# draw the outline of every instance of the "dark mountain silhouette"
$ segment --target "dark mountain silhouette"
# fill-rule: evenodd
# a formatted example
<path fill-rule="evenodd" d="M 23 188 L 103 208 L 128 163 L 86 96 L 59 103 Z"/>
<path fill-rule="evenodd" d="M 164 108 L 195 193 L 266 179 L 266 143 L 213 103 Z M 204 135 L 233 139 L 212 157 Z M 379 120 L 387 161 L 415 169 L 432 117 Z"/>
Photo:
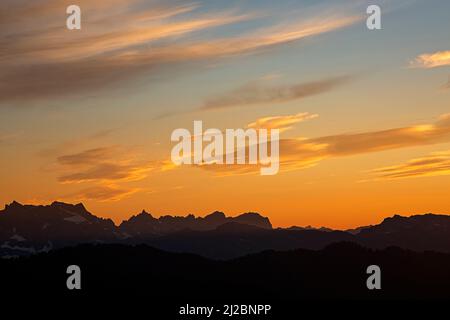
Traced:
<path fill-rule="evenodd" d="M 286 229 L 291 230 L 316 230 L 320 231 L 329 232 L 334 231 L 333 229 L 325 227 L 316 228 L 309 225 L 305 227 L 293 226 Z"/>
<path fill-rule="evenodd" d="M 360 233 L 362 230 L 367 229 L 373 227 L 373 225 L 368 225 L 370 226 L 362 226 L 351 229 L 348 229 L 344 231 L 355 235 Z"/>
<path fill-rule="evenodd" d="M 50 205 L 46 206 L 22 205 L 17 202 L 13 202 L 9 205 L 6 205 L 4 210 L 0 211 L 0 249 L 1 255 L 17 255 L 30 254 L 85 242 L 109 242 L 119 238 L 114 224 L 112 220 L 99 218 L 89 213 L 81 203 L 74 205 L 58 202 L 54 202 Z"/>
<path fill-rule="evenodd" d="M 226 217 L 224 213 L 217 211 L 203 218 L 190 215 L 185 217 L 173 216 L 163 216 L 157 219 L 145 211 L 142 211 L 139 215 L 132 216 L 129 220 L 123 221 L 119 227 L 120 231 L 124 232 L 127 236 L 148 238 L 149 237 L 165 235 L 183 230 L 204 231 L 213 230 L 222 225 L 231 222 L 236 222 L 242 224 L 249 225 L 264 229 L 271 229 L 272 226 L 268 218 L 262 216 L 257 213 L 246 213 L 236 217 Z"/>
<path fill-rule="evenodd" d="M 396 246 L 418 251 L 430 250 L 446 252 L 450 252 L 450 216 L 444 215 L 426 214 L 424 215 L 416 215 L 409 217 L 404 217 L 397 215 L 385 219 L 381 224 L 362 229 L 357 235 L 358 241 L 366 246 L 374 248 L 383 248 L 387 246 Z"/>
<path fill-rule="evenodd" d="M 218 259 L 226 259 L 233 258 L 248 254 L 255 253 L 266 250 L 290 250 L 299 248 L 312 249 L 321 249 L 330 243 L 342 241 L 355 241 L 354 237 L 350 234 L 340 231 L 324 232 L 316 230 L 263 229 L 256 227 L 232 222 L 220 226 L 214 230 L 201 232 L 195 231 L 185 231 L 167 235 L 163 237 L 148 239 L 147 244 L 167 251 L 195 253 L 206 257 Z"/>
<path fill-rule="evenodd" d="M 116 226 L 110 219 L 101 219 L 88 212 L 82 204 L 75 205 L 56 202 L 46 206 L 22 205 L 14 201 L 0 212 L 0 256 L 7 257 L 28 255 L 59 248 L 85 243 L 103 243 L 146 244 L 166 251 L 192 253 L 215 259 L 229 259 L 266 250 L 286 251 L 300 248 L 315 250 L 319 250 L 333 243 L 344 241 L 354 242 L 369 248 L 383 248 L 394 246 L 417 251 L 431 250 L 445 252 L 450 252 L 450 216 L 429 214 L 407 217 L 395 216 L 384 220 L 381 224 L 344 231 L 338 231 L 325 228 L 315 229 L 311 227 L 293 227 L 286 229 L 279 228 L 273 229 L 269 219 L 256 213 L 247 213 L 234 217 L 227 217 L 221 212 L 215 212 L 205 217 L 185 216 L 164 216 L 156 218 L 144 211 Z"/>
<path fill-rule="evenodd" d="M 180 254 L 164 252 L 144 245 L 132 246 L 113 244 L 85 245 L 38 254 L 30 258 L 0 259 L 0 281 L 2 288 L 9 296 L 23 298 L 23 294 L 40 295 L 67 295 L 72 297 L 78 295 L 97 297 L 110 294 L 119 297 L 143 295 L 150 302 L 176 301 L 186 303 L 190 301 L 251 301 L 261 303 L 280 300 L 343 299 L 450 299 L 450 278 L 447 273 L 450 268 L 450 254 L 430 252 L 419 253 L 392 247 L 381 250 L 371 250 L 352 243 L 343 242 L 331 245 L 317 251 L 301 249 L 284 252 L 267 251 L 227 261 L 217 261 L 190 254 Z M 80 266 L 82 273 L 82 290 L 77 292 L 67 290 L 65 285 L 67 277 L 66 267 L 75 263 Z M 382 273 L 382 290 L 368 290 L 366 286 L 366 268 L 373 264 L 380 266 Z"/>

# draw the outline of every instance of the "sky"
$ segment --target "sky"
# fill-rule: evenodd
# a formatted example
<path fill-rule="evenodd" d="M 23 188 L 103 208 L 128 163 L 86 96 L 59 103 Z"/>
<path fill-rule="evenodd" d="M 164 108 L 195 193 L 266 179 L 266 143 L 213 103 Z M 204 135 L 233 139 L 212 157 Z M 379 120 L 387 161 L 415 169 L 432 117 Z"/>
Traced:
<path fill-rule="evenodd" d="M 0 7 L 0 205 L 15 200 L 25 204 L 48 204 L 55 200 L 73 203 L 81 202 L 96 215 L 113 219 L 117 223 L 145 209 L 154 216 L 193 214 L 203 216 L 217 210 L 232 216 L 245 212 L 257 212 L 269 217 L 274 226 L 324 226 L 342 229 L 376 223 L 393 214 L 450 213 L 450 1 L 444 0 L 314 1 L 310 0 L 158 1 L 123 0 L 77 1 L 45 0 L 35 1 L 3 0 Z M 254 167 L 230 166 L 175 166 L 171 161 L 171 133 L 178 128 L 193 130 L 193 120 L 202 120 L 204 128 L 280 128 L 280 172 L 272 176 L 261 176 Z M 371 3 L 381 6 L 382 30 L 368 30 L 366 9 Z M 81 9 L 81 30 L 67 30 L 66 7 L 76 3 Z"/>

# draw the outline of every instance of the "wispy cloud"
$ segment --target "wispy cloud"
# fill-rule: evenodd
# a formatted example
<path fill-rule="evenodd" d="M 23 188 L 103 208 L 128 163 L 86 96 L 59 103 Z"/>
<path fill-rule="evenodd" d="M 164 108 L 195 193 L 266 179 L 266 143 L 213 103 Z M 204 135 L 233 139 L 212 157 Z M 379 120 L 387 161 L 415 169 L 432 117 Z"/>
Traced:
<path fill-rule="evenodd" d="M 406 127 L 360 133 L 333 135 L 309 139 L 305 138 L 291 139 L 280 139 L 279 143 L 280 147 L 280 171 L 289 171 L 307 168 L 313 166 L 326 159 L 340 157 L 351 156 L 368 153 L 418 146 L 442 143 L 450 141 L 450 114 L 441 116 L 435 123 L 416 125 Z M 254 165 L 205 165 L 200 168 L 214 171 L 222 175 L 259 174 L 259 167 Z"/>
<path fill-rule="evenodd" d="M 412 61 L 411 60 L 410 65 L 411 67 L 422 68 L 433 68 L 445 66 L 450 66 L 450 51 L 438 51 L 438 52 L 422 54 L 418 56 Z"/>
<path fill-rule="evenodd" d="M 440 116 L 437 121 L 433 123 L 415 125 L 378 131 L 373 131 L 358 133 L 333 135 L 315 138 L 302 138 L 280 139 L 280 171 L 289 171 L 302 169 L 317 165 L 321 161 L 332 158 L 349 156 L 433 144 L 450 142 L 450 114 Z M 162 172 L 176 168 L 170 161 L 139 161 L 129 152 L 118 151 L 115 147 L 102 147 L 87 150 L 77 153 L 60 156 L 57 161 L 71 173 L 60 175 L 59 181 L 63 183 L 72 183 L 91 182 L 101 186 L 140 180 L 146 178 L 151 172 Z M 260 166 L 256 165 L 203 165 L 199 168 L 212 171 L 220 175 L 259 174 Z M 262 127 L 271 128 L 278 125 L 286 129 L 304 120 L 317 117 L 308 113 L 301 113 L 296 115 L 264 118 L 258 119 Z M 432 159 L 420 159 L 412 164 L 416 165 L 445 160 L 443 154 L 438 154 Z M 251 124 L 256 126 L 257 121 Z M 443 171 L 446 167 L 441 167 Z"/>
<path fill-rule="evenodd" d="M 141 188 L 129 187 L 129 183 L 142 180 L 146 178 L 153 172 L 161 172 L 174 169 L 167 161 L 146 161 L 140 159 L 140 155 L 133 151 L 119 146 L 105 146 L 84 150 L 79 152 L 62 155 L 57 158 L 58 182 L 65 184 L 80 184 L 87 185 L 79 191 L 64 195 L 62 199 L 80 200 L 115 201 L 122 199 L 140 191 Z"/>
<path fill-rule="evenodd" d="M 74 183 L 98 181 L 134 181 L 144 179 L 150 171 L 156 169 L 150 164 L 146 165 L 115 163 L 100 163 L 81 171 L 60 176 L 57 181 L 64 183 Z"/>
<path fill-rule="evenodd" d="M 116 147 L 112 146 L 113 147 L 102 147 L 86 150 L 78 153 L 65 155 L 58 157 L 58 162 L 63 165 L 86 165 L 95 164 L 101 161 L 106 160 L 112 158 L 118 151 Z"/>
<path fill-rule="evenodd" d="M 77 153 L 60 156 L 57 160 L 63 167 L 69 169 L 70 173 L 59 176 L 58 181 L 64 183 L 98 182 L 111 181 L 135 181 L 143 179 L 147 177 L 148 173 L 158 168 L 158 164 L 154 162 L 137 161 L 134 155 L 129 152 L 124 156 L 122 151 L 117 147 L 113 146 L 111 147 L 102 147 L 87 150 Z"/>
<path fill-rule="evenodd" d="M 102 202 L 111 201 L 118 201 L 123 199 L 139 191 L 139 188 L 120 188 L 114 185 L 100 185 L 86 188 L 74 193 L 69 194 L 63 197 L 72 201 L 76 200 L 79 201 L 90 200 L 94 200 Z"/>
<path fill-rule="evenodd" d="M 316 114 L 311 114 L 307 112 L 299 113 L 294 115 L 280 116 L 273 116 L 260 118 L 253 122 L 248 124 L 248 128 L 265 129 L 278 129 L 282 132 L 292 129 L 293 125 L 308 120 L 313 119 L 319 116 Z"/>
<path fill-rule="evenodd" d="M 403 164 L 381 168 L 370 171 L 377 179 L 386 180 L 409 178 L 431 176 L 435 176 L 450 175 L 450 151 L 446 151 L 444 152 L 436 152 L 424 157 L 411 160 Z"/>
<path fill-rule="evenodd" d="M 214 37 L 191 37 L 193 33 L 238 23 L 259 17 L 260 12 L 241 12 L 232 9 L 216 12 L 199 10 L 199 4 L 174 1 L 146 2 L 138 0 L 77 1 L 83 13 L 82 31 L 67 31 L 60 14 L 65 11 L 65 3 L 54 0 L 31 2 L 4 0 L 1 5 L 8 7 L 7 14 L 1 14 L 0 23 L 0 93 L 0 102 L 50 98 L 60 96 L 68 96 L 107 88 L 116 83 L 128 80 L 140 74 L 156 74 L 161 67 L 167 68 L 183 62 L 201 61 L 212 58 L 216 59 L 251 53 L 339 29 L 358 21 L 358 17 L 336 14 L 332 16 L 318 13 L 307 21 L 266 26 L 260 29 Z"/>
<path fill-rule="evenodd" d="M 276 86 L 270 86 L 260 81 L 250 83 L 222 95 L 208 99 L 200 109 L 207 110 L 216 109 L 240 106 L 244 106 L 260 104 L 279 103 L 301 99 L 327 92 L 347 82 L 352 78 L 349 76 L 341 76 L 317 81 L 290 85 Z"/>

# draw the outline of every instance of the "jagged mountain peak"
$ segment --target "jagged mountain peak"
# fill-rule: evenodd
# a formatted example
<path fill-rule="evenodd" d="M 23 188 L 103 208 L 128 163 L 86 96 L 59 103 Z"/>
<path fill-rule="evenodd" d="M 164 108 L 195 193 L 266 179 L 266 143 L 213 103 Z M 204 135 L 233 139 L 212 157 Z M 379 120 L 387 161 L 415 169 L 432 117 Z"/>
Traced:
<path fill-rule="evenodd" d="M 138 225 L 143 225 L 147 224 L 156 223 L 157 219 L 155 218 L 149 213 L 145 210 L 142 210 L 140 213 L 132 216 L 127 220 L 122 221 L 122 222 L 119 227 L 122 228 L 127 228 L 127 226 Z"/>
<path fill-rule="evenodd" d="M 256 250 L 276 249 L 285 250 L 300 248 L 320 249 L 329 244 L 338 241 L 351 241 L 373 248 L 383 248 L 389 246 L 397 246 L 413 250 L 432 250 L 450 252 L 450 216 L 430 214 L 416 215 L 408 217 L 395 215 L 385 219 L 378 225 L 357 228 L 353 230 L 329 232 L 324 228 L 311 231 L 309 227 L 303 228 L 296 227 L 285 229 L 281 228 L 273 229 L 269 219 L 256 212 L 249 212 L 233 217 L 228 217 L 222 212 L 216 211 L 204 217 L 186 216 L 164 216 L 156 218 L 144 210 L 140 213 L 123 222 L 119 227 L 115 226 L 111 220 L 99 218 L 87 211 L 83 204 L 70 204 L 56 201 L 49 205 L 23 205 L 14 200 L 0 211 L 0 255 L 17 255 L 33 253 L 80 243 L 93 243 L 122 241 L 126 243 L 146 243 L 176 251 L 183 251 L 220 257 L 225 256 L 236 256 Z"/>
<path fill-rule="evenodd" d="M 413 215 L 408 217 L 396 214 L 391 217 L 388 217 L 383 220 L 381 224 L 377 225 L 380 227 L 391 226 L 391 227 L 400 226 L 421 225 L 424 226 L 431 223 L 445 223 L 450 225 L 450 216 L 438 214 L 426 213 L 427 214 Z"/>
<path fill-rule="evenodd" d="M 84 242 L 103 242 L 116 240 L 118 237 L 117 229 L 111 220 L 99 218 L 87 211 L 82 203 L 72 204 L 56 201 L 48 205 L 22 205 L 15 201 L 6 206 L 4 210 L 0 211 L 0 255 L 19 255 L 39 252 Z"/>
<path fill-rule="evenodd" d="M 226 215 L 222 212 L 220 211 L 215 211 L 205 216 L 204 219 L 209 220 L 213 220 L 226 219 Z"/>
<path fill-rule="evenodd" d="M 84 207 L 83 203 L 79 203 L 75 204 L 67 203 L 59 201 L 53 201 L 50 206 L 63 207 L 70 207 L 77 208 L 81 209 L 86 210 L 85 205 Z"/>
<path fill-rule="evenodd" d="M 234 222 L 246 225 L 250 225 L 262 228 L 272 228 L 268 218 L 263 217 L 259 214 L 255 213 L 248 213 L 235 217 L 227 217 L 222 211 L 214 211 L 214 212 L 204 217 L 197 217 L 192 214 L 185 216 L 177 216 L 165 215 L 158 218 L 154 218 L 144 212 L 127 220 L 122 222 L 120 226 L 121 231 L 132 236 L 164 235 L 184 230 L 201 231 L 206 231 L 213 230 L 222 225 L 230 222 Z"/>
<path fill-rule="evenodd" d="M 152 218 L 154 219 L 152 215 L 144 209 L 141 212 L 135 216 L 137 217 L 141 217 Z"/>
<path fill-rule="evenodd" d="M 236 222 L 255 226 L 266 229 L 272 229 L 272 225 L 270 221 L 267 217 L 264 217 L 258 213 L 254 212 L 249 212 L 241 214 L 233 219 Z"/>
<path fill-rule="evenodd" d="M 24 206 L 20 203 L 14 200 L 10 204 L 6 204 L 4 210 L 6 211 L 7 209 L 18 208 L 22 207 Z"/>

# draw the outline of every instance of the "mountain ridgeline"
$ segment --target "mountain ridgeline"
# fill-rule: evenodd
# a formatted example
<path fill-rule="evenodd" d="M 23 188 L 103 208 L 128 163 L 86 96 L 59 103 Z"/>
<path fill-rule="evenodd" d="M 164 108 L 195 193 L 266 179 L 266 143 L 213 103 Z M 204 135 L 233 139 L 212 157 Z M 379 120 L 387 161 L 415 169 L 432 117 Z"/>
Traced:
<path fill-rule="evenodd" d="M 57 202 L 45 206 L 25 205 L 13 202 L 0 211 L 0 256 L 5 257 L 23 256 L 81 244 L 123 244 L 130 245 L 145 244 L 165 251 L 191 253 L 214 259 L 228 259 L 268 250 L 285 251 L 299 249 L 320 250 L 335 242 L 353 242 L 365 247 L 381 249 L 393 246 L 416 251 L 427 251 L 450 252 L 450 216 L 430 214 L 403 217 L 398 215 L 385 219 L 381 224 L 345 231 L 338 231 L 325 228 L 320 229 L 295 227 L 285 229 L 273 228 L 268 218 L 262 216 L 257 213 L 245 213 L 236 217 L 227 217 L 223 212 L 215 212 L 204 217 L 186 216 L 164 216 L 157 218 L 144 211 L 136 215 L 116 226 L 112 220 L 99 218 L 87 211 L 83 204 L 75 205 Z"/>

